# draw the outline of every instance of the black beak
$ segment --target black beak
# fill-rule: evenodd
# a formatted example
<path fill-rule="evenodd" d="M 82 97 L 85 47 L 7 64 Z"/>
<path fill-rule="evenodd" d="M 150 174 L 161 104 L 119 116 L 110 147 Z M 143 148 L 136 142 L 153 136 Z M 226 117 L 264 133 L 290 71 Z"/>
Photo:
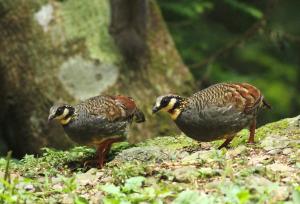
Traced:
<path fill-rule="evenodd" d="M 159 111 L 159 107 L 154 106 L 152 109 L 152 114 L 154 114 Z"/>
<path fill-rule="evenodd" d="M 52 119 L 53 121 L 53 118 L 56 116 L 54 115 L 49 115 L 48 120 L 49 123 Z"/>

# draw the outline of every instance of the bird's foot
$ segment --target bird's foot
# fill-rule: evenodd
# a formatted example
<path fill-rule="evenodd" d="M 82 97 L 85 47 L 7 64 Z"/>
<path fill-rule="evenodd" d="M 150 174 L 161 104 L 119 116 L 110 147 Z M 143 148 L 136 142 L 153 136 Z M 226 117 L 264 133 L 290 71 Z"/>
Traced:
<path fill-rule="evenodd" d="M 246 146 L 253 147 L 257 144 L 253 141 L 248 141 L 247 144 L 248 145 Z"/>

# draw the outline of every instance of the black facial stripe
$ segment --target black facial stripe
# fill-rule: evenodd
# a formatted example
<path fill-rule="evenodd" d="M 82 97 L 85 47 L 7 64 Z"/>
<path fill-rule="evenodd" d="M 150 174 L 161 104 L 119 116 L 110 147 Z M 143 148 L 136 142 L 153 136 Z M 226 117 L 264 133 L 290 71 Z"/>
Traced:
<path fill-rule="evenodd" d="M 170 98 L 164 98 L 161 100 L 160 107 L 162 108 L 167 106 L 170 100 Z"/>

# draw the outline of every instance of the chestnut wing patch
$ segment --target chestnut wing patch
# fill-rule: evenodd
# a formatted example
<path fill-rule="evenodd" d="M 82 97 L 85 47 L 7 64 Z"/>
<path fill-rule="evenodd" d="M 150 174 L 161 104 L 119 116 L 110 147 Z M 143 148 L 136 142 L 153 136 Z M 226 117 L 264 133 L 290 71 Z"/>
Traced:
<path fill-rule="evenodd" d="M 89 115 L 100 118 L 106 119 L 109 121 L 114 121 L 119 119 L 123 117 L 124 113 L 124 112 L 123 108 L 119 106 L 113 98 L 114 97 L 109 96 L 105 96 L 101 95 L 103 96 L 98 96 L 91 98 L 83 103 L 82 102 L 82 107 L 87 110 L 86 111 Z"/>
<path fill-rule="evenodd" d="M 123 109 L 124 110 L 124 114 L 123 117 L 131 117 L 135 112 L 137 108 L 135 103 L 133 99 L 130 97 L 119 95 L 118 96 L 114 96 L 112 97 L 116 103 L 116 105 L 117 105 Z"/>
<path fill-rule="evenodd" d="M 85 103 L 88 113 L 97 117 L 100 117 L 108 119 L 110 121 L 119 121 L 131 119 L 135 113 L 137 108 L 135 103 L 133 99 L 129 97 L 120 95 L 116 95 L 118 96 L 99 96 L 92 98 Z"/>
<path fill-rule="evenodd" d="M 230 88 L 230 93 L 232 100 L 232 101 L 238 108 L 243 110 L 246 113 L 248 113 L 257 108 L 262 102 L 262 97 L 261 93 L 258 89 L 251 85 L 246 83 L 233 83 L 228 85 Z"/>

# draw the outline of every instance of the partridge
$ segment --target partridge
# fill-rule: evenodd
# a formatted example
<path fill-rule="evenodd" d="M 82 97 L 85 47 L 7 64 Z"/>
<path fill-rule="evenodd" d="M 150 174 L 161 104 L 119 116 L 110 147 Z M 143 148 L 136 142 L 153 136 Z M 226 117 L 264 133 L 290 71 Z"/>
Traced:
<path fill-rule="evenodd" d="M 225 142 L 218 148 L 220 149 L 227 146 L 239 131 L 245 128 L 249 128 L 250 132 L 248 143 L 254 143 L 254 139 L 256 126 L 256 118 L 260 109 L 264 107 L 271 108 L 269 104 L 265 100 L 259 89 L 247 83 L 220 83 L 211 86 L 196 93 L 191 96 L 186 98 L 176 95 L 171 94 L 160 96 L 156 99 L 156 102 L 152 109 L 153 113 L 160 111 L 164 111 L 168 112 L 180 130 L 188 136 L 198 141 L 203 141 L 207 142 L 216 140 L 225 139 Z"/>
<path fill-rule="evenodd" d="M 57 120 L 63 127 L 68 136 L 75 142 L 82 145 L 89 145 L 96 146 L 97 148 L 98 163 L 99 167 L 103 167 L 105 159 L 113 143 L 124 141 L 126 138 L 129 125 L 134 121 L 140 123 L 145 121 L 145 117 L 142 111 L 138 109 L 133 99 L 129 97 L 120 95 L 116 96 L 102 95 L 90 98 L 74 106 L 66 104 L 56 104 L 50 108 L 48 120 Z"/>

